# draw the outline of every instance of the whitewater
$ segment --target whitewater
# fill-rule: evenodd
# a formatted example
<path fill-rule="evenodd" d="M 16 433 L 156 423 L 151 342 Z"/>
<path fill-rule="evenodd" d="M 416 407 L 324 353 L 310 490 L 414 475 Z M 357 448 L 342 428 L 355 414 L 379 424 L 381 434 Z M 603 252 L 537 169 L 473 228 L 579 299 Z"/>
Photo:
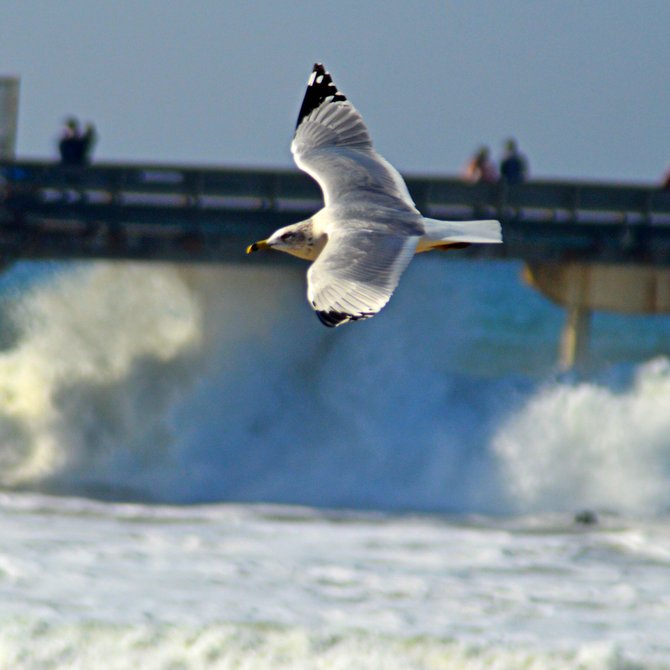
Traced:
<path fill-rule="evenodd" d="M 304 299 L 304 265 L 206 267 L 129 263 L 19 264 L 0 277 L 0 668 L 603 668 L 670 668 L 670 359 L 668 353 L 670 326 L 664 318 L 595 316 L 590 370 L 566 375 L 555 367 L 562 311 L 525 287 L 516 263 L 436 258 L 413 263 L 389 306 L 377 319 L 333 331 L 321 327 Z"/>

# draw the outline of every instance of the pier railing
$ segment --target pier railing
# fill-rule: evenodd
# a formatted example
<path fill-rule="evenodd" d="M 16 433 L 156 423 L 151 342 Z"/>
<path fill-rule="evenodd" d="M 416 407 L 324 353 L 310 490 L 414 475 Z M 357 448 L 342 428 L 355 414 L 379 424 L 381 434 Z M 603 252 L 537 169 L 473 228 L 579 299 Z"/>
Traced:
<path fill-rule="evenodd" d="M 245 245 L 283 225 L 308 217 L 323 205 L 319 188 L 309 177 L 296 170 L 105 164 L 76 168 L 40 161 L 0 162 L 0 255 L 7 260 L 23 258 L 122 258 L 226 262 L 243 261 Z M 504 223 L 505 245 L 474 246 L 463 252 L 489 258 L 518 258 L 530 261 L 568 261 L 670 265 L 670 192 L 647 186 L 536 181 L 509 187 L 503 184 L 468 184 L 457 178 L 406 176 L 407 185 L 420 210 L 429 217 L 460 219 L 496 217 Z M 278 260 L 279 254 L 268 254 L 256 262 Z"/>

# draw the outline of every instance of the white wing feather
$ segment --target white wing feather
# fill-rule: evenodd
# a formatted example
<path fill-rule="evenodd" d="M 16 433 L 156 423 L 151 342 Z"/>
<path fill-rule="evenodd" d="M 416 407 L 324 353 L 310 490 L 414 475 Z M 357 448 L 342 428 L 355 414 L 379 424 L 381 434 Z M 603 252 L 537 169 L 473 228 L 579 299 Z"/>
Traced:
<path fill-rule="evenodd" d="M 325 206 L 359 199 L 369 205 L 371 201 L 380 200 L 396 204 L 400 201 L 416 212 L 415 207 L 404 181 L 396 169 L 374 150 L 367 128 L 359 112 L 347 101 L 325 102 L 302 120 L 296 131 L 291 147 L 297 166 L 315 179 L 323 191 Z"/>

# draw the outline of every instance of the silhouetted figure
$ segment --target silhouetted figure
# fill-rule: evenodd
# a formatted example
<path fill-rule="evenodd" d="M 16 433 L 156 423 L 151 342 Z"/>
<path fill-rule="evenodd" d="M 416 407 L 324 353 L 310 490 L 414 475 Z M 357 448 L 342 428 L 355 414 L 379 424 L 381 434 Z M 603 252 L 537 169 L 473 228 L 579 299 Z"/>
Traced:
<path fill-rule="evenodd" d="M 490 153 L 488 147 L 482 145 L 472 157 L 466 166 L 463 173 L 463 178 L 467 181 L 473 183 L 485 182 L 490 183 L 495 183 L 498 179 L 496 167 L 490 159 Z"/>
<path fill-rule="evenodd" d="M 79 152 L 80 139 L 79 123 L 74 117 L 67 119 L 59 143 L 59 148 L 61 163 L 67 165 L 73 165 L 77 164 Z"/>
<path fill-rule="evenodd" d="M 528 172 L 528 165 L 526 157 L 518 151 L 517 145 L 515 139 L 509 139 L 505 144 L 505 149 L 500 167 L 501 179 L 510 184 L 518 184 L 526 181 Z"/>
<path fill-rule="evenodd" d="M 662 185 L 661 183 L 661 188 L 665 190 L 670 190 L 670 169 L 669 167 L 663 178 Z"/>
<path fill-rule="evenodd" d="M 87 124 L 85 131 L 81 133 L 78 119 L 71 117 L 67 119 L 59 144 L 60 159 L 63 165 L 81 166 L 89 164 L 92 150 L 97 138 L 97 134 L 93 124 Z"/>

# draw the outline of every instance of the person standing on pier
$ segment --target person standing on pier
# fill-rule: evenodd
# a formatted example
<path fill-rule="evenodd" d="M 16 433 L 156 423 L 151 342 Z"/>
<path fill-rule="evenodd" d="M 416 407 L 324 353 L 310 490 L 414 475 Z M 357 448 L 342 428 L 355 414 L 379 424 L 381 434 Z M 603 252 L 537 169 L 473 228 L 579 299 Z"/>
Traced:
<path fill-rule="evenodd" d="M 66 121 L 58 146 L 60 155 L 61 163 L 65 165 L 72 165 L 77 164 L 77 156 L 79 151 L 78 147 L 80 139 L 79 121 L 75 118 L 70 116 Z"/>
<path fill-rule="evenodd" d="M 481 146 L 478 150 L 472 157 L 465 167 L 463 173 L 463 177 L 467 182 L 474 183 L 486 182 L 487 183 L 493 183 L 498 180 L 498 176 L 496 168 L 494 164 L 490 159 L 490 154 L 488 146 Z"/>
<path fill-rule="evenodd" d="M 518 151 L 516 140 L 509 138 L 505 144 L 505 149 L 500 167 L 501 179 L 508 184 L 518 184 L 526 181 L 528 173 L 528 163 L 526 157 Z"/>
<path fill-rule="evenodd" d="M 64 129 L 59 142 L 59 152 L 62 165 L 81 166 L 90 164 L 92 150 L 97 140 L 97 133 L 95 127 L 92 123 L 87 124 L 85 131 L 81 133 L 78 119 L 71 117 L 66 120 Z"/>
<path fill-rule="evenodd" d="M 661 188 L 665 190 L 670 190 L 670 166 L 664 175 L 661 184 Z"/>

